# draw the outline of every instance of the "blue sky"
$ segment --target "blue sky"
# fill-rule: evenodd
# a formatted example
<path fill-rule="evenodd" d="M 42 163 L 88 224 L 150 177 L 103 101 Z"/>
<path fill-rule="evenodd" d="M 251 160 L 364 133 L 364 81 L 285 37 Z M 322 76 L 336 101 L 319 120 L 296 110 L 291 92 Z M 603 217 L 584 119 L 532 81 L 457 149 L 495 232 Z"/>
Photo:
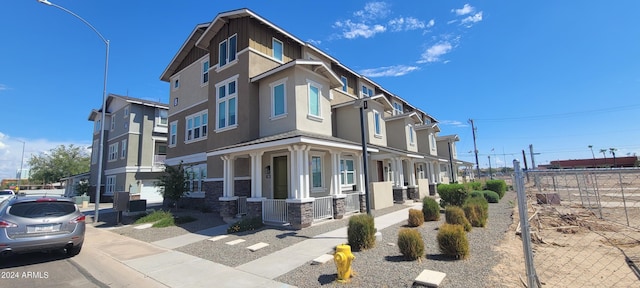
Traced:
<path fill-rule="evenodd" d="M 311 42 L 352 69 L 368 76 L 387 90 L 400 96 L 440 121 L 441 135 L 459 134 L 458 153 L 460 159 L 474 163 L 472 134 L 467 119 L 475 119 L 481 167 L 487 167 L 489 154 L 494 167 L 521 158 L 521 151 L 533 143 L 537 165 L 558 159 L 591 158 L 587 145 L 593 145 L 597 157 L 600 149 L 617 148 L 617 157 L 640 152 L 639 126 L 640 92 L 640 1 L 388 1 L 382 2 L 360 1 L 198 1 L 58 0 L 53 2 L 74 12 L 93 24 L 111 43 L 107 92 L 168 102 L 169 86 L 158 78 L 196 24 L 211 21 L 217 13 L 247 7 L 301 39 Z M 105 45 L 97 35 L 76 18 L 58 9 L 30 0 L 3 0 L 0 6 L 0 95 L 2 102 L 0 117 L 0 178 L 12 178 L 20 164 L 23 140 L 25 144 L 25 162 L 31 154 L 48 150 L 60 144 L 90 145 L 92 124 L 87 120 L 90 110 L 101 105 Z"/>

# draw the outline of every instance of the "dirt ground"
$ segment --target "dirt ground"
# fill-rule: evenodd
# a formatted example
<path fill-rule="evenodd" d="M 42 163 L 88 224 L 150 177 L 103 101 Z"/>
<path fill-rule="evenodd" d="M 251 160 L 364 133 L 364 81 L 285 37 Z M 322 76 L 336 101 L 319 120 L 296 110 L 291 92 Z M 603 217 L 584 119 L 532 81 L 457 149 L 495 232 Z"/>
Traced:
<path fill-rule="evenodd" d="M 559 205 L 540 205 L 531 200 L 527 204 L 533 244 L 534 265 L 541 287 L 640 287 L 640 271 L 637 270 L 640 265 L 640 230 L 616 223 L 599 219 L 594 213 L 575 204 L 563 203 Z M 501 243 L 495 248 L 501 255 L 501 262 L 493 268 L 493 283 L 488 283 L 487 287 L 526 287 L 527 281 L 522 241 L 519 234 L 520 226 L 518 207 L 514 205 L 513 217 L 514 221 Z"/>

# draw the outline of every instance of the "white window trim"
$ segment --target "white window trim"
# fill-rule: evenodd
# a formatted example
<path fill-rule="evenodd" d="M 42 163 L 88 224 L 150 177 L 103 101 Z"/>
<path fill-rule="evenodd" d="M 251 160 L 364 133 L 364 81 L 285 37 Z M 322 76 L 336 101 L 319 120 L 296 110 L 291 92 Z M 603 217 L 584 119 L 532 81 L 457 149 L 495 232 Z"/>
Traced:
<path fill-rule="evenodd" d="M 169 127 L 169 143 L 168 147 L 175 147 L 177 143 L 177 136 L 178 120 L 170 122 Z M 174 127 L 175 125 L 175 132 L 174 137 L 175 135 L 175 142 L 174 140 L 173 144 L 171 139 L 172 133 L 171 128 Z"/>
<path fill-rule="evenodd" d="M 280 63 L 284 63 L 284 46 L 283 42 L 274 37 L 272 39 L 272 51 L 271 55 L 273 59 L 274 60 Z M 278 42 L 281 46 L 282 48 L 282 52 L 280 56 L 281 59 L 277 59 L 275 53 L 274 45 L 273 44 L 274 42 Z"/>
<path fill-rule="evenodd" d="M 121 146 L 120 157 L 121 159 L 125 159 L 127 152 L 127 139 L 123 139 L 121 142 Z"/>
<path fill-rule="evenodd" d="M 286 92 L 287 88 L 286 83 L 288 79 L 288 77 L 286 77 L 270 84 L 271 100 L 271 107 L 270 120 L 275 120 L 287 117 L 288 112 L 287 107 L 287 94 Z M 284 113 L 279 115 L 275 115 L 275 99 L 274 88 L 280 85 L 284 85 Z"/>
<path fill-rule="evenodd" d="M 381 114 L 377 110 L 373 110 L 373 115 L 374 119 L 373 120 L 374 132 L 374 136 L 378 138 L 381 138 L 382 136 L 382 124 L 383 126 Z M 378 127 L 379 131 L 376 131 L 376 118 L 378 121 Z"/>
<path fill-rule="evenodd" d="M 348 93 L 348 78 L 344 76 L 341 76 L 340 79 L 343 85 L 343 86 L 340 90 L 343 92 Z"/>
<path fill-rule="evenodd" d="M 208 86 L 209 81 L 210 83 L 211 75 L 210 76 L 211 67 L 210 62 L 208 58 L 206 58 L 200 62 L 200 85 L 201 87 Z M 206 73 L 204 70 L 204 64 L 207 63 L 208 63 L 209 68 L 208 66 Z M 208 75 L 207 80 L 205 83 L 204 78 L 205 73 L 209 74 Z"/>
<path fill-rule="evenodd" d="M 311 80 L 307 79 L 307 96 L 308 103 L 307 118 L 311 120 L 319 121 L 323 121 L 324 119 L 322 116 L 322 85 L 318 83 Z M 311 92 L 311 86 L 317 87 L 318 91 L 318 115 L 315 115 L 311 114 L 311 98 L 310 100 Z"/>
<path fill-rule="evenodd" d="M 179 90 L 181 84 L 179 80 L 180 80 L 180 76 L 178 75 L 171 79 L 171 89 L 172 91 L 176 91 Z M 176 88 L 176 83 L 178 84 Z"/>
<path fill-rule="evenodd" d="M 113 195 L 115 191 L 116 185 L 116 179 L 117 179 L 115 175 L 111 175 L 113 176 L 106 176 L 105 187 L 105 195 Z"/>
<path fill-rule="evenodd" d="M 186 144 L 200 141 L 208 139 L 208 129 L 210 121 L 208 115 L 208 110 L 206 109 L 190 115 L 185 117 L 185 132 L 184 139 L 185 139 L 184 143 Z M 188 140 L 188 134 L 189 130 L 188 126 L 189 119 L 193 119 L 200 116 L 200 136 L 197 138 L 193 138 Z M 204 123 L 202 120 L 202 116 L 207 114 L 207 120 L 206 129 L 203 129 Z M 192 121 L 193 125 L 192 130 L 196 129 L 195 123 L 196 122 Z M 204 130 L 207 130 L 205 136 L 203 133 Z M 174 121 L 171 123 L 176 122 L 176 129 L 177 127 L 177 121 Z M 177 131 L 176 133 L 176 139 L 177 137 Z M 172 146 L 173 147 L 176 145 Z"/>
<path fill-rule="evenodd" d="M 348 157 L 344 157 L 340 158 L 340 162 L 345 161 L 352 161 L 353 163 L 353 173 L 354 175 L 353 180 L 354 182 L 353 183 L 349 183 L 343 184 L 342 181 L 340 183 L 341 187 L 350 187 L 356 184 L 357 183 L 356 178 L 357 177 L 358 177 L 356 173 L 356 162 L 354 158 L 347 156 Z M 344 172 L 344 177 L 346 183 L 348 178 L 347 175 L 347 170 L 338 172 L 342 175 Z"/>
<path fill-rule="evenodd" d="M 215 127 L 214 132 L 218 133 L 237 128 L 238 124 L 238 91 L 239 87 L 238 82 L 239 75 L 235 75 L 231 77 L 216 84 L 216 91 L 215 95 L 216 99 L 216 112 Z M 219 118 L 218 116 L 220 112 L 219 109 L 219 102 L 227 102 L 232 98 L 236 99 L 235 111 L 236 119 L 235 124 L 231 125 L 227 125 L 221 128 L 219 126 Z M 218 98 L 219 88 L 224 85 L 225 86 L 234 81 L 236 82 L 235 96 L 230 97 L 227 90 L 224 98 Z M 224 106 L 227 107 L 228 112 L 228 104 Z M 228 122 L 228 116 L 227 119 L 227 124 Z"/>
<path fill-rule="evenodd" d="M 220 45 L 224 42 L 226 46 L 226 48 L 227 54 L 225 59 L 227 63 L 221 66 L 220 65 L 220 54 L 219 56 L 220 51 L 218 50 L 218 56 L 217 54 L 218 60 L 218 62 L 215 69 L 216 72 L 219 72 L 231 66 L 232 66 L 238 62 L 238 54 L 239 54 L 237 50 L 238 46 L 238 39 L 237 34 L 238 33 L 234 34 L 222 41 L 218 44 L 218 49 L 219 49 Z M 233 38 L 234 36 L 236 40 L 236 44 L 235 59 L 231 61 L 229 61 L 230 47 L 229 48 L 230 39 Z M 210 68 L 209 70 L 213 69 L 212 68 L 210 62 Z M 211 80 L 211 75 L 209 75 L 209 80 Z"/>
<path fill-rule="evenodd" d="M 375 92 L 375 91 L 372 87 L 367 84 L 363 83 L 362 82 L 358 89 L 359 92 L 358 93 L 360 96 L 362 98 L 374 96 Z M 372 91 L 372 95 L 367 95 L 362 92 L 362 88 L 363 86 Z"/>
<path fill-rule="evenodd" d="M 325 153 L 323 152 L 310 152 L 309 154 L 310 160 L 314 157 L 318 157 L 320 160 L 320 172 L 321 186 L 319 187 L 313 187 L 313 173 L 311 165 L 312 161 L 310 161 L 309 174 L 310 172 L 310 177 L 309 181 L 310 185 L 310 189 L 311 193 L 319 193 L 324 192 L 326 191 L 325 187 L 324 162 L 324 157 Z"/>
<path fill-rule="evenodd" d="M 118 142 L 117 142 L 108 146 L 109 148 L 108 158 L 108 162 L 112 162 L 117 160 L 118 158 Z M 111 156 L 114 155 L 114 157 Z M 113 148 L 113 152 L 112 150 Z"/>
<path fill-rule="evenodd" d="M 164 109 L 156 108 L 157 113 L 155 121 L 156 125 L 157 126 L 161 126 L 165 127 L 168 125 L 169 111 Z M 161 123 L 162 118 L 161 115 L 162 111 L 164 111 L 166 112 L 166 116 L 167 124 L 163 124 Z"/>
<path fill-rule="evenodd" d="M 124 107 L 124 114 L 123 118 L 128 118 L 130 113 L 130 105 L 126 105 L 128 106 Z"/>
<path fill-rule="evenodd" d="M 414 129 L 413 125 L 409 124 L 408 127 L 409 138 L 409 142 L 410 146 L 415 146 L 415 142 Z"/>
<path fill-rule="evenodd" d="M 404 111 L 403 105 L 400 101 L 392 100 L 393 111 L 393 115 L 400 115 L 404 113 Z M 396 105 L 399 105 L 403 110 L 400 110 L 396 109 Z"/>

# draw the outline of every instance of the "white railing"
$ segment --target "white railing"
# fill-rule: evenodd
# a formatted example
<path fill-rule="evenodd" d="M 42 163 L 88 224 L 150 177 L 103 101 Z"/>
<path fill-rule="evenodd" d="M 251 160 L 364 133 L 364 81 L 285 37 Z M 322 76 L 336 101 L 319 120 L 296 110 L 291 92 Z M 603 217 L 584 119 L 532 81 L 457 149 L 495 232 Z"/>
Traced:
<path fill-rule="evenodd" d="M 262 202 L 263 204 L 262 211 L 263 221 L 265 222 L 288 223 L 287 218 L 288 214 L 287 209 L 287 204 L 285 199 L 266 199 Z"/>
<path fill-rule="evenodd" d="M 166 155 L 154 155 L 154 161 L 153 165 L 156 166 L 163 166 L 165 162 L 166 158 Z"/>
<path fill-rule="evenodd" d="M 333 196 L 327 196 L 325 197 L 316 197 L 313 204 L 313 208 L 314 220 L 330 219 L 333 218 Z"/>
<path fill-rule="evenodd" d="M 237 214 L 238 216 L 242 216 L 247 214 L 247 197 L 238 197 L 237 204 Z"/>
<path fill-rule="evenodd" d="M 345 201 L 345 212 L 349 213 L 350 212 L 359 212 L 360 210 L 360 194 L 358 193 L 349 193 L 346 198 Z"/>

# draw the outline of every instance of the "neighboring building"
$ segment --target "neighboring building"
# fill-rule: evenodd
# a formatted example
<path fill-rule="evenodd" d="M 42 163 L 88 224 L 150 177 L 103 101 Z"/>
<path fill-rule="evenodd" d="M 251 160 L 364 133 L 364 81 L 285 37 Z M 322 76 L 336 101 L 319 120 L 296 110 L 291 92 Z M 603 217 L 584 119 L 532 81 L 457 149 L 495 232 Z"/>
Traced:
<path fill-rule="evenodd" d="M 67 177 L 60 179 L 61 183 L 64 188 L 64 196 L 69 197 L 79 196 L 80 193 L 77 190 L 77 185 L 82 183 L 88 181 L 91 173 L 87 172 L 88 173 L 83 173 Z M 95 192 L 95 188 L 93 191 Z"/>
<path fill-rule="evenodd" d="M 627 157 L 619 157 L 582 159 L 560 160 L 550 161 L 550 165 L 540 165 L 541 168 L 550 169 L 564 169 L 597 168 L 609 168 L 614 167 L 618 168 L 629 167 L 638 167 L 640 163 L 638 156 L 629 156 Z"/>
<path fill-rule="evenodd" d="M 246 212 L 249 216 L 261 216 L 265 222 L 290 223 L 295 229 L 309 226 L 313 221 L 328 218 L 342 218 L 347 212 L 364 211 L 364 183 L 359 106 L 364 102 L 364 124 L 367 134 L 370 189 L 373 206 L 378 209 L 409 199 L 418 199 L 429 193 L 429 185 L 434 194 L 436 184 L 452 178 L 441 168 L 453 163 L 454 172 L 460 164 L 455 155 L 456 136 L 446 136 L 453 154 L 440 154 L 437 142 L 439 129 L 437 120 L 311 45 L 292 35 L 247 8 L 218 14 L 212 22 L 197 25 L 161 75 L 162 80 L 170 83 L 169 128 L 167 165 L 184 164 L 188 172 L 190 197 L 204 198 L 204 203 L 227 219 Z"/>
<path fill-rule="evenodd" d="M 131 192 L 131 199 L 146 199 L 148 203 L 161 203 L 163 199 L 156 184 L 158 177 L 164 170 L 164 163 L 167 147 L 168 117 L 168 109 L 167 104 L 151 101 L 112 94 L 108 95 L 106 102 L 104 133 L 103 175 L 101 181 L 101 201 L 110 201 L 115 192 Z M 96 188 L 99 157 L 98 157 L 101 121 L 101 109 L 91 111 L 88 120 L 94 122 L 89 195 L 94 199 Z"/>

